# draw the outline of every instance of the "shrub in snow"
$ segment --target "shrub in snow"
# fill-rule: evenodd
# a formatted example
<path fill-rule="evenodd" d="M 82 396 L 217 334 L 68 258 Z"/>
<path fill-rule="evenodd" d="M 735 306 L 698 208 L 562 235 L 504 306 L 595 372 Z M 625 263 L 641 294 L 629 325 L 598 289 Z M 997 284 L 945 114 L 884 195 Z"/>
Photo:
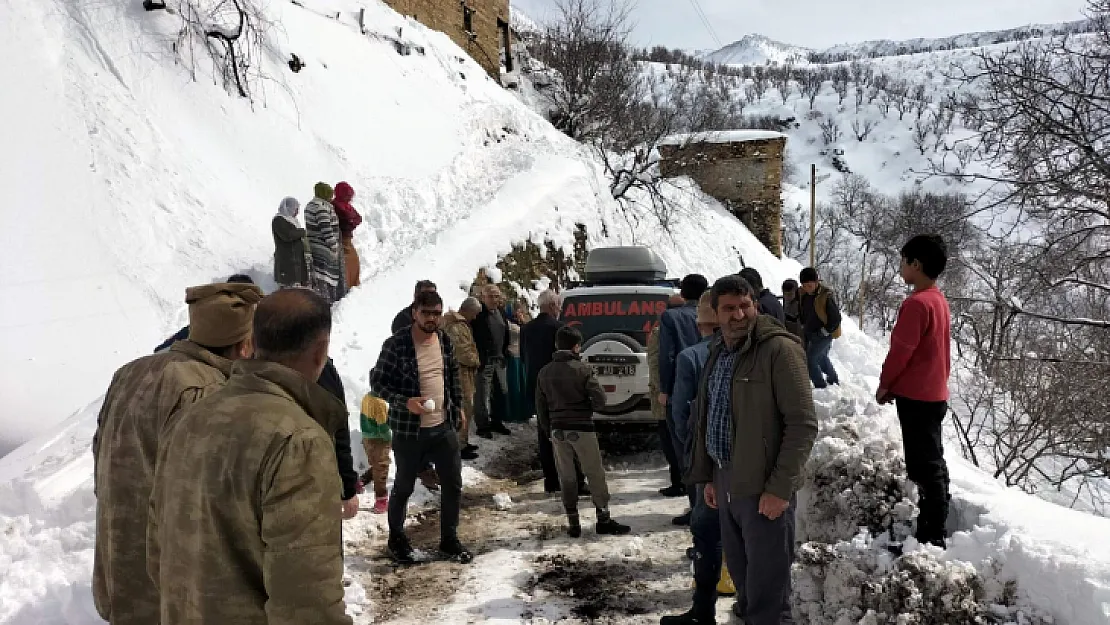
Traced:
<path fill-rule="evenodd" d="M 907 479 L 904 462 L 898 443 L 879 437 L 864 440 L 855 421 L 849 415 L 839 415 L 825 423 L 806 468 L 806 482 L 809 493 L 808 504 L 800 512 L 803 518 L 799 524 L 805 531 L 804 540 L 834 543 L 854 535 L 863 527 L 874 536 L 889 532 L 890 539 L 900 541 L 910 534 L 916 507 L 908 497 L 914 487 Z"/>
<path fill-rule="evenodd" d="M 806 543 L 799 550 L 793 573 L 794 587 L 794 617 L 797 622 L 815 625 L 858 625 L 965 624 L 999 625 L 1012 623 L 1047 624 L 1053 620 L 1014 606 L 1014 585 L 986 579 L 969 563 L 936 560 L 935 550 L 916 551 L 895 559 L 864 531 L 849 542 L 843 541 L 836 544 Z"/>

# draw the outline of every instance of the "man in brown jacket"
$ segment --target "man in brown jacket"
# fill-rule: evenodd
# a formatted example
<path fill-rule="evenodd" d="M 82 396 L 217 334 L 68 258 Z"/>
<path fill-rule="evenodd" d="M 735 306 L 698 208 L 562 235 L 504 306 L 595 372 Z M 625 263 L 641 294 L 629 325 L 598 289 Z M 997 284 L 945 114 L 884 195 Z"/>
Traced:
<path fill-rule="evenodd" d="M 463 412 L 458 434 L 461 446 L 461 457 L 464 461 L 478 458 L 477 446 L 469 444 L 469 427 L 470 417 L 473 413 L 476 375 L 481 365 L 480 356 L 471 331 L 470 325 L 481 310 L 481 303 L 475 298 L 469 297 L 461 304 L 458 312 L 449 312 L 444 315 L 442 322 L 442 328 L 449 337 L 454 348 L 455 357 L 459 367 L 460 380 L 463 396 Z"/>
<path fill-rule="evenodd" d="M 157 591 L 147 573 L 146 550 L 147 515 L 157 450 L 162 431 L 180 410 L 224 386 L 234 360 L 251 356 L 252 313 L 263 292 L 252 284 L 222 283 L 186 289 L 190 321 L 188 340 L 177 341 L 165 351 L 133 361 L 117 371 L 104 399 L 93 440 L 94 488 L 97 499 L 93 592 L 95 605 L 100 616 L 114 625 L 148 625 L 158 623 L 159 601 Z"/>
<path fill-rule="evenodd" d="M 714 283 L 710 299 L 721 326 L 721 339 L 713 342 L 696 398 L 693 460 L 688 479 L 691 484 L 704 485 L 705 504 L 720 511 L 722 542 L 729 571 L 738 587 L 746 590 L 735 609 L 748 625 L 777 625 L 789 621 L 790 571 L 793 562 L 795 493 L 802 484 L 803 472 L 818 430 L 804 355 L 797 338 L 772 318 L 758 313 L 755 290 L 739 276 L 727 276 Z M 682 624 L 713 623 L 712 611 L 702 614 L 688 613 L 664 623 Z"/>
<path fill-rule="evenodd" d="M 255 359 L 236 362 L 225 388 L 186 408 L 160 441 L 148 526 L 148 567 L 161 596 L 160 625 L 350 625 L 342 596 L 341 486 L 331 434 L 344 424 L 348 414 L 342 402 L 316 383 L 326 363 L 331 325 L 331 306 L 319 295 L 307 289 L 286 289 L 270 295 L 259 303 L 254 322 Z"/>

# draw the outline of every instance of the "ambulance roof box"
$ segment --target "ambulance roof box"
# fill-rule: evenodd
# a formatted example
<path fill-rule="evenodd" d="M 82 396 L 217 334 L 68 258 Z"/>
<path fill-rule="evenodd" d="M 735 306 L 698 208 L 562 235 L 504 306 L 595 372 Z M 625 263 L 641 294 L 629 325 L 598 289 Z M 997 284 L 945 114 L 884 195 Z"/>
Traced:
<path fill-rule="evenodd" d="M 615 247 L 597 248 L 590 251 L 587 257 L 585 269 L 586 282 L 593 284 L 644 284 L 651 285 L 666 281 L 667 269 L 665 262 L 649 248 L 638 246 L 628 246 L 626 247 Z"/>

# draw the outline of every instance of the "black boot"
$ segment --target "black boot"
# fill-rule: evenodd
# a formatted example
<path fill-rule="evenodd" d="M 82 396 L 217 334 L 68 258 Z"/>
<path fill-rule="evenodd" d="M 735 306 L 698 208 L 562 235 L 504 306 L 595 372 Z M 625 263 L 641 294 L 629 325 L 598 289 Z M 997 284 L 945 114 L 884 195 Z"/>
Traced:
<path fill-rule="evenodd" d="M 387 548 L 390 556 L 399 564 L 416 564 L 415 553 L 406 535 L 400 534 L 391 536 L 388 541 Z"/>
<path fill-rule="evenodd" d="M 511 435 L 512 431 L 506 426 L 502 422 L 492 424 L 490 428 L 491 432 L 496 434 L 507 435 Z"/>
<path fill-rule="evenodd" d="M 612 519 L 607 511 L 598 511 L 598 520 L 595 527 L 596 533 L 600 535 L 625 535 L 631 533 L 631 527 L 626 525 L 621 524 Z"/>
<path fill-rule="evenodd" d="M 662 617 L 660 621 L 660 625 L 697 625 L 716 624 L 714 613 L 704 614 L 697 612 L 693 609 L 679 615 L 667 616 Z"/>
<path fill-rule="evenodd" d="M 568 513 L 568 535 L 572 538 L 578 538 L 582 535 L 582 530 L 580 522 L 580 518 L 577 512 L 572 513 Z"/>
<path fill-rule="evenodd" d="M 672 519 L 672 524 L 678 526 L 689 526 L 691 518 L 692 511 L 688 511 L 683 514 L 679 516 Z"/>
<path fill-rule="evenodd" d="M 444 555 L 462 564 L 468 564 L 473 560 L 473 556 L 471 552 L 462 545 L 458 538 L 450 538 L 442 540 L 439 546 L 439 551 Z"/>
<path fill-rule="evenodd" d="M 660 494 L 665 497 L 683 497 L 687 495 L 685 484 L 677 483 L 659 490 Z"/>

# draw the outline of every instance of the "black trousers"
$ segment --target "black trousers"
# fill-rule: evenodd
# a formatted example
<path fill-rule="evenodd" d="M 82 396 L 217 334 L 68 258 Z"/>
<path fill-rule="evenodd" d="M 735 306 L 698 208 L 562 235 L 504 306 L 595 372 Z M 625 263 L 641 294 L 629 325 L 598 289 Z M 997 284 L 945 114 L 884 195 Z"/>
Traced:
<path fill-rule="evenodd" d="M 418 474 L 429 462 L 434 466 L 440 479 L 441 497 L 440 517 L 442 541 L 456 538 L 460 515 L 462 485 L 460 447 L 458 436 L 454 429 L 445 423 L 432 428 L 421 428 L 417 439 L 393 439 L 392 445 L 396 467 L 395 479 L 388 505 L 388 523 L 391 536 L 404 534 L 404 524 L 407 514 L 407 503 L 414 490 Z"/>
<path fill-rule="evenodd" d="M 663 453 L 668 465 L 671 486 L 684 484 L 683 479 L 683 464 L 681 452 L 676 446 L 675 438 L 670 418 L 670 404 L 666 408 L 667 418 L 658 422 L 658 433 Z"/>
<path fill-rule="evenodd" d="M 941 544 L 946 536 L 945 528 L 949 505 L 949 472 L 943 456 L 942 423 L 947 411 L 947 402 L 927 402 L 896 397 L 896 405 L 903 437 L 906 466 L 909 479 L 917 485 L 919 492 L 919 513 L 916 537 L 919 542 Z"/>

